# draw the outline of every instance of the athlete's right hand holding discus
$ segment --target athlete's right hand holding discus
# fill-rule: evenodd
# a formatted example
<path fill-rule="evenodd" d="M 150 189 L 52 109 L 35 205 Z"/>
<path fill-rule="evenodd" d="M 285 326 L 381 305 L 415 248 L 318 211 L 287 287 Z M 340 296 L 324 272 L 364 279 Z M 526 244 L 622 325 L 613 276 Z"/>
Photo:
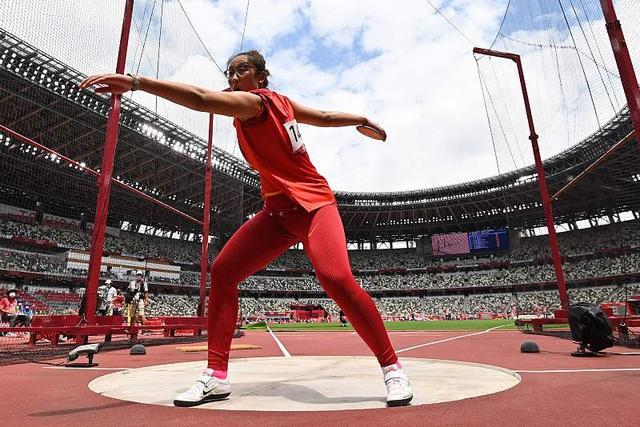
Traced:
<path fill-rule="evenodd" d="M 359 125 L 356 128 L 360 133 L 370 138 L 378 140 L 385 141 L 387 136 L 385 131 L 380 126 L 375 123 L 368 121 L 365 124 Z"/>

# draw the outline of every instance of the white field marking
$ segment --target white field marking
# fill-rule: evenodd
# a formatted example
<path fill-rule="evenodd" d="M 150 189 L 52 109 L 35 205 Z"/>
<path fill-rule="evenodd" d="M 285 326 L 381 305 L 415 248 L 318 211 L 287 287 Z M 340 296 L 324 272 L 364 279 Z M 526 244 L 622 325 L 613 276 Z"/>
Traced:
<path fill-rule="evenodd" d="M 442 336 L 442 334 L 438 333 L 433 333 L 426 331 L 387 331 L 387 334 L 392 335 L 427 335 L 434 337 L 435 336 Z M 353 335 L 358 334 L 355 331 L 350 334 Z"/>
<path fill-rule="evenodd" d="M 606 372 L 629 371 L 640 371 L 640 368 L 592 368 L 588 369 L 566 369 L 544 370 L 517 370 L 514 372 L 521 373 L 573 373 L 596 372 Z"/>
<path fill-rule="evenodd" d="M 42 368 L 46 369 L 50 369 L 71 370 L 91 370 L 102 371 L 100 370 L 109 371 L 119 371 L 128 370 L 132 368 L 112 368 L 104 367 L 106 368 L 92 367 L 75 367 L 55 366 L 45 366 Z"/>
<path fill-rule="evenodd" d="M 387 331 L 388 334 L 393 335 L 391 334 L 406 335 L 417 335 L 436 336 L 440 336 L 444 335 L 440 332 L 420 331 Z"/>
<path fill-rule="evenodd" d="M 287 358 L 291 357 L 291 355 L 284 346 L 281 342 L 275 335 L 269 327 L 268 325 L 266 328 L 273 338 L 283 354 L 285 358 Z"/>
<path fill-rule="evenodd" d="M 297 332 L 287 331 L 274 331 L 276 332 L 280 332 L 284 334 L 285 336 L 290 337 L 318 337 L 318 334 L 329 333 L 334 332 L 332 331 L 319 331 L 308 333 Z"/>
<path fill-rule="evenodd" d="M 451 341 L 464 338 L 475 336 L 488 333 L 494 330 L 507 326 L 508 325 L 502 325 L 493 327 L 486 330 L 469 334 L 457 336 L 452 337 L 440 340 L 430 342 L 418 345 L 405 348 L 404 349 L 396 350 L 396 353 L 400 353 L 419 348 L 423 347 L 437 344 Z"/>

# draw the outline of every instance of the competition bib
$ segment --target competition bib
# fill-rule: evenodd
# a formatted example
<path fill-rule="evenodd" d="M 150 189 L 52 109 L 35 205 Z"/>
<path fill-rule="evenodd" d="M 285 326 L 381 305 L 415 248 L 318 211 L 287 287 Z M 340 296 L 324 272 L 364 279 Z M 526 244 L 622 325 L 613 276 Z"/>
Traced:
<path fill-rule="evenodd" d="M 295 119 L 290 121 L 283 124 L 288 134 L 291 144 L 292 148 L 292 152 L 295 153 L 304 148 L 304 143 L 301 134 L 299 130 L 297 121 Z"/>

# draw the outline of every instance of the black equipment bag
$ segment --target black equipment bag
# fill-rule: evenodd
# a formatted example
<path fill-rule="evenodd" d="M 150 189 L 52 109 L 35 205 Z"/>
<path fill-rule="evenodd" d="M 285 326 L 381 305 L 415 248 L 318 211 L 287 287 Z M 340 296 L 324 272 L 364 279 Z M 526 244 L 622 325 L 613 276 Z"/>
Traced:
<path fill-rule="evenodd" d="M 569 320 L 570 328 L 573 340 L 581 343 L 587 349 L 593 352 L 598 352 L 602 350 L 614 346 L 614 340 L 611 325 L 605 314 L 595 305 L 587 303 L 578 303 L 570 306 L 569 311 Z"/>

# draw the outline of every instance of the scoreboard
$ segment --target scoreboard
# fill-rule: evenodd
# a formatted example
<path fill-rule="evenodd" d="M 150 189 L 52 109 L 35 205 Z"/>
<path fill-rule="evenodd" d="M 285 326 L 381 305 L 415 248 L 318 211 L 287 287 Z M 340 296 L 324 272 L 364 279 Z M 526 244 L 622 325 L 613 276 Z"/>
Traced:
<path fill-rule="evenodd" d="M 478 252 L 484 252 L 503 251 L 509 249 L 509 240 L 508 231 L 505 227 L 500 229 L 477 231 L 468 233 L 469 248 L 471 253 Z"/>
<path fill-rule="evenodd" d="M 501 228 L 464 233 L 455 233 L 431 236 L 432 241 L 433 255 L 439 256 L 442 255 L 452 255 L 486 252 L 498 252 L 505 251 L 510 249 L 509 238 L 509 232 L 507 228 Z"/>

